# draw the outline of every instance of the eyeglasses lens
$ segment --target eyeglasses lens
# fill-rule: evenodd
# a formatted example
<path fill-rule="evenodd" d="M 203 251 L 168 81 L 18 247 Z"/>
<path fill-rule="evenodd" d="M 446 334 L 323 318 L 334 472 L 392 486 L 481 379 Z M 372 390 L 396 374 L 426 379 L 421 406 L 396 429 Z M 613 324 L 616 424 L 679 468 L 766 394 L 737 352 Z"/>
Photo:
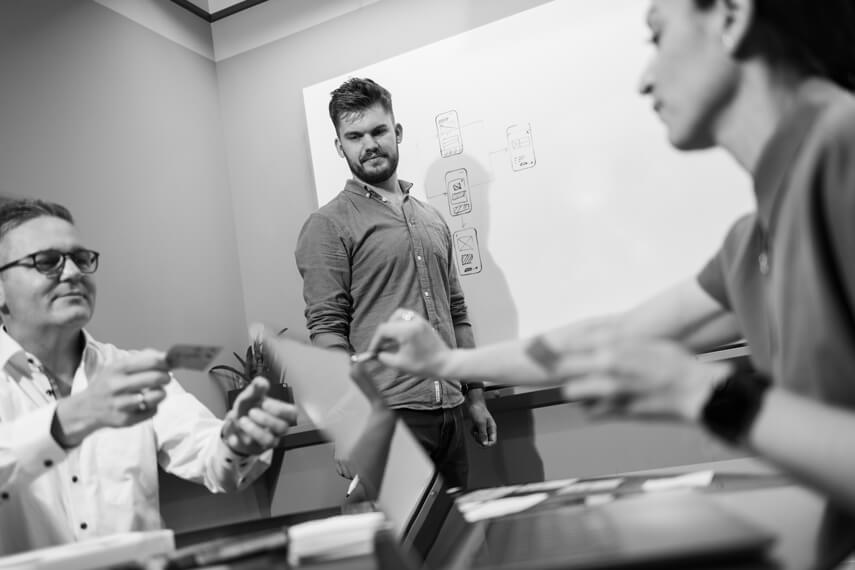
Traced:
<path fill-rule="evenodd" d="M 86 250 L 77 250 L 66 254 L 62 252 L 53 250 L 48 250 L 36 254 L 34 258 L 34 266 L 40 272 L 47 274 L 51 274 L 61 270 L 64 264 L 65 256 L 69 257 L 79 269 L 82 273 L 93 273 L 97 268 L 98 254 L 92 251 Z"/>

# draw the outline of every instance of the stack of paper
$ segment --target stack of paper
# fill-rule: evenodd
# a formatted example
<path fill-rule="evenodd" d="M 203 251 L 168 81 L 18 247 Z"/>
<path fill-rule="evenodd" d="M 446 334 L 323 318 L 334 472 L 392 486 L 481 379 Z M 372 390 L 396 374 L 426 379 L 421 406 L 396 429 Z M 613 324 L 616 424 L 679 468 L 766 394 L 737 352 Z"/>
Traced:
<path fill-rule="evenodd" d="M 350 515 L 342 515 L 295 525 L 289 528 L 290 545 L 289 550 L 289 562 L 293 565 L 314 561 L 322 561 L 369 554 L 373 552 L 374 538 L 377 531 L 386 525 L 385 516 L 377 511 Z"/>
<path fill-rule="evenodd" d="M 156 531 L 122 533 L 64 545 L 36 550 L 0 558 L 0 570 L 20 570 L 27 569 L 50 570 L 88 570 L 143 561 L 150 557 L 174 551 L 174 536 L 172 530 L 158 530 Z"/>

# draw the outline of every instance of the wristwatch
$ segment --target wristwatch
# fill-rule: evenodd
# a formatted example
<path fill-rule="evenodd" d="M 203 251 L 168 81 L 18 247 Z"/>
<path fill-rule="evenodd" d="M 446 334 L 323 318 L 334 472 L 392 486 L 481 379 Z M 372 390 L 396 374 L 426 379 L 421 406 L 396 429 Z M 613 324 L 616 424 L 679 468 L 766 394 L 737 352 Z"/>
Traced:
<path fill-rule="evenodd" d="M 770 378 L 753 370 L 736 370 L 724 379 L 713 391 L 702 409 L 701 418 L 702 425 L 715 435 L 733 445 L 740 445 L 749 432 L 761 408 L 767 391 L 771 384 Z"/>

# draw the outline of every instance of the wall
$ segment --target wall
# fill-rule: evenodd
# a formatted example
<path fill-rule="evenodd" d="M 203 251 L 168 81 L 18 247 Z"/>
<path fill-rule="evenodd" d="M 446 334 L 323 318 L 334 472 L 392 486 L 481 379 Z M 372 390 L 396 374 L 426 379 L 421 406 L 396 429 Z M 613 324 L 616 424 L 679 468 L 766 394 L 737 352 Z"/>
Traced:
<path fill-rule="evenodd" d="M 304 87 L 404 53 L 546 2 L 542 0 L 441 0 L 426 2 L 415 0 L 384 0 L 336 19 L 219 62 L 217 66 L 230 183 L 233 193 L 236 231 L 247 319 L 262 319 L 274 326 L 290 326 L 292 336 L 305 337 L 301 280 L 294 264 L 293 250 L 301 224 L 317 206 L 302 91 Z M 486 457 L 480 454 L 475 461 L 508 469 L 510 455 L 518 456 L 523 448 L 533 461 L 540 461 L 543 476 L 553 477 L 592 474 L 705 461 L 728 455 L 714 446 L 699 445 L 703 435 L 670 426 L 637 429 L 637 425 L 601 427 L 583 425 L 579 413 L 568 417 L 563 406 L 503 417 L 506 442 Z M 334 476 L 330 445 L 286 452 L 284 468 L 274 497 L 273 515 L 339 505 L 345 484 Z M 505 473 L 506 477 L 530 479 L 537 473 Z M 330 148 L 334 137 L 331 125 L 327 125 Z M 480 483 L 488 479 L 482 470 Z"/>
<path fill-rule="evenodd" d="M 245 318 L 222 131 L 220 126 L 215 66 L 212 62 L 89 0 L 29 0 L 0 3 L 0 133 L 0 195 L 41 197 L 66 204 L 75 216 L 86 243 L 102 253 L 96 314 L 89 328 L 96 336 L 121 346 L 165 348 L 178 341 L 219 344 L 233 350 L 245 345 Z M 202 374 L 181 373 L 181 381 L 218 415 L 224 412 L 224 400 L 218 387 Z M 237 519 L 258 514 L 254 496 L 219 497 L 209 508 Z M 194 512 L 198 522 L 205 509 Z"/>
<path fill-rule="evenodd" d="M 217 67 L 229 165 L 230 185 L 233 191 L 235 220 L 247 319 L 265 319 L 275 326 L 288 326 L 296 336 L 306 336 L 301 289 L 302 283 L 294 263 L 293 251 L 299 229 L 311 211 L 317 208 L 302 96 L 305 86 L 464 31 L 539 4 L 545 0 L 384 0 L 259 48 L 219 62 Z M 330 125 L 329 136 L 331 146 L 334 135 Z"/>

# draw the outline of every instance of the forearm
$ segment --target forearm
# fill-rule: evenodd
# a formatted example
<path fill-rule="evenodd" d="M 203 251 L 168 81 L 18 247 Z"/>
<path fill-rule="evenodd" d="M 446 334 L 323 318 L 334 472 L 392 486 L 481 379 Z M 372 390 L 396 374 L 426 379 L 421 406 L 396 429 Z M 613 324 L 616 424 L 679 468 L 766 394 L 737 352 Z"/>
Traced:
<path fill-rule="evenodd" d="M 730 342 L 738 341 L 742 336 L 735 316 L 720 305 L 702 289 L 694 279 L 687 279 L 663 291 L 624 313 L 614 317 L 616 335 L 621 338 L 656 338 L 676 341 L 692 352 L 703 352 Z"/>
<path fill-rule="evenodd" d="M 339 333 L 333 332 L 321 332 L 311 334 L 311 341 L 313 345 L 325 348 L 336 349 L 352 352 L 351 346 L 347 337 Z"/>
<path fill-rule="evenodd" d="M 747 444 L 760 455 L 807 485 L 818 490 L 851 513 L 855 513 L 855 456 L 852 452 L 855 447 L 855 413 L 809 400 L 780 389 L 770 389 L 767 393 L 761 409 L 748 435 Z"/>
<path fill-rule="evenodd" d="M 546 384 L 553 380 L 557 381 L 558 377 L 531 358 L 526 347 L 531 343 L 532 339 L 508 341 L 476 348 L 450 350 L 443 354 L 439 367 L 440 375 L 451 378 L 457 378 L 464 382 L 480 382 L 492 384 Z"/>

